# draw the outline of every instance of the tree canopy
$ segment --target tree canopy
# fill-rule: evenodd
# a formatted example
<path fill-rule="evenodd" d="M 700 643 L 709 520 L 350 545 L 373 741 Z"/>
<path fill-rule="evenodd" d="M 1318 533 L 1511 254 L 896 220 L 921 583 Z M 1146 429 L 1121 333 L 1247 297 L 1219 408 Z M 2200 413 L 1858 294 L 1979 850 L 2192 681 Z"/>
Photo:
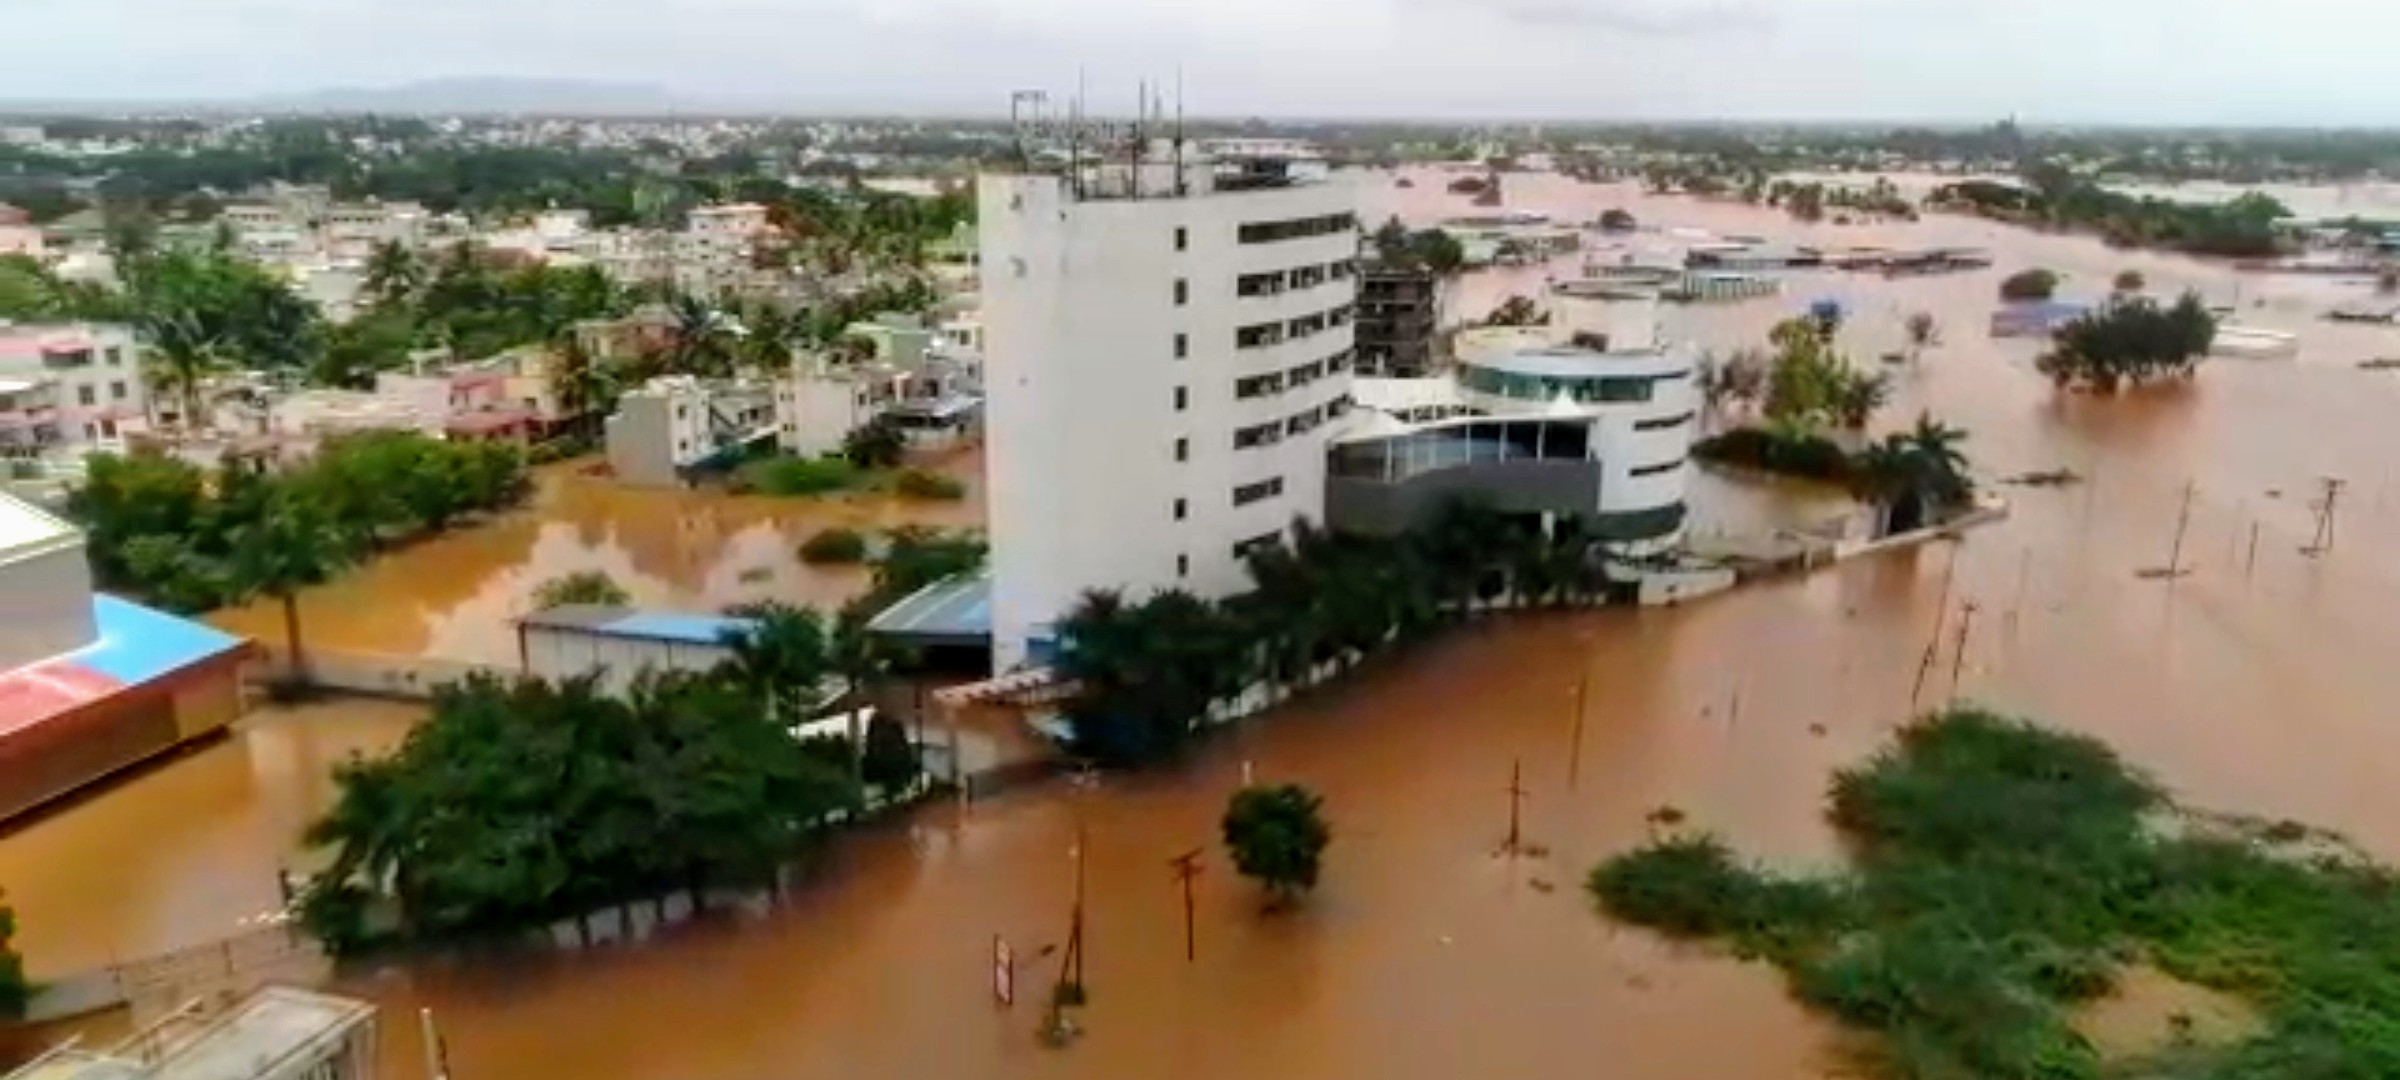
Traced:
<path fill-rule="evenodd" d="M 1331 829 L 1323 817 L 1321 797 L 1298 784 L 1247 787 L 1233 794 L 1221 821 L 1221 836 L 1239 872 L 1261 884 L 1277 905 L 1291 902 L 1315 887 L 1320 875 L 1323 853 L 1331 840 Z"/>
<path fill-rule="evenodd" d="M 2061 278 L 2055 272 L 2042 268 L 2032 268 L 2012 274 L 1999 285 L 1999 295 L 2002 300 L 2019 302 L 2048 300 L 2054 295 Z"/>
<path fill-rule="evenodd" d="M 302 922 L 339 952 L 370 944 L 369 910 L 386 910 L 404 938 L 441 939 L 514 933 L 566 915 L 674 890 L 760 883 L 858 799 L 846 771 L 811 757 L 735 678 L 677 673 L 644 675 L 622 700 L 602 693 L 590 678 L 557 683 L 480 675 L 437 691 L 429 716 L 390 757 L 339 766 L 335 804 L 307 833 L 309 843 L 331 849 L 332 865 L 312 881 L 302 901 Z"/>
<path fill-rule="evenodd" d="M 2121 296 L 2059 328 L 2048 351 L 2037 358 L 2036 367 L 2062 387 L 2080 386 L 2108 393 L 2127 383 L 2138 384 L 2170 375 L 2189 377 L 2214 342 L 2217 321 L 2197 295 L 2187 292 L 2169 307 L 2143 296 Z"/>

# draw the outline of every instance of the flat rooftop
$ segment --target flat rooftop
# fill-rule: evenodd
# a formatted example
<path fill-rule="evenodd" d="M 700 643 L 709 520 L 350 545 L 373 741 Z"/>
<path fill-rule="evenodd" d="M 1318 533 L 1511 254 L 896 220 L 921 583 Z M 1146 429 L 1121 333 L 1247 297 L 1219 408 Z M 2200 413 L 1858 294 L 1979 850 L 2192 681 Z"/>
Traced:
<path fill-rule="evenodd" d="M 946 579 L 923 588 L 878 613 L 867 625 L 870 632 L 922 645 L 985 646 L 991 641 L 991 579 L 987 570 Z"/>
<path fill-rule="evenodd" d="M 0 675 L 0 738 L 120 692 L 247 646 L 244 640 L 201 623 L 183 619 L 107 595 L 92 596 L 97 637 L 92 645 Z"/>
<path fill-rule="evenodd" d="M 14 496 L 0 494 L 0 564 L 48 551 L 65 544 L 80 543 L 81 533 L 76 527 Z"/>
<path fill-rule="evenodd" d="M 530 628 L 581 632 L 599 636 L 701 645 L 723 645 L 729 636 L 748 632 L 755 624 L 754 620 L 728 616 L 638 611 L 630 608 L 610 605 L 572 604 L 535 612 L 519 620 L 520 625 Z"/>
<path fill-rule="evenodd" d="M 8 1075 L 7 1080 L 254 1080 L 279 1074 L 276 1070 L 296 1059 L 315 1060 L 349 1037 L 352 1031 L 372 1017 L 376 1009 L 366 1002 L 285 987 L 270 987 L 248 997 L 228 1012 L 176 1031 L 176 1027 L 190 1022 L 172 1020 L 103 1053 L 68 1047 L 56 1049 Z"/>

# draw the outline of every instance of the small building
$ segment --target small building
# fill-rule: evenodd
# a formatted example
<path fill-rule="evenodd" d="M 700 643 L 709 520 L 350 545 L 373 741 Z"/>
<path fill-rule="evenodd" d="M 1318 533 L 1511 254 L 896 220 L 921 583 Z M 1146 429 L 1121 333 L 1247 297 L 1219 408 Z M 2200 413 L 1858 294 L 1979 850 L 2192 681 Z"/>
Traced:
<path fill-rule="evenodd" d="M 728 640 L 750 630 L 753 620 L 727 616 L 648 612 L 612 605 L 576 604 L 559 606 L 527 615 L 517 622 L 521 668 L 525 674 L 549 680 L 595 675 L 606 692 L 621 695 L 644 670 L 702 673 L 713 669 L 733 656 Z"/>
<path fill-rule="evenodd" d="M 22 256 L 40 260 L 46 254 L 46 239 L 43 229 L 31 223 L 30 216 L 23 209 L 0 202 L 0 256 Z"/>
<path fill-rule="evenodd" d="M 2090 311 L 2091 305 L 2071 302 L 2050 300 L 2011 303 L 1995 311 L 1990 318 L 1989 334 L 1993 337 L 2049 336 Z"/>
<path fill-rule="evenodd" d="M 686 485 L 695 470 L 732 460 L 744 447 L 776 436 L 775 397 L 770 387 L 738 382 L 703 381 L 689 376 L 664 376 L 620 396 L 616 412 L 605 421 L 606 458 L 619 481 L 636 486 L 669 487 Z"/>
<path fill-rule="evenodd" d="M 1360 267 L 1355 331 L 1356 369 L 1361 375 L 1416 377 L 1431 373 L 1434 366 L 1440 296 L 1439 277 L 1426 267 L 1369 263 Z"/>
<path fill-rule="evenodd" d="M 375 1005 L 361 1000 L 272 985 L 221 1011 L 209 1011 L 203 1000 L 167 1016 L 104 1051 L 86 1050 L 72 1043 L 52 1049 L 8 1074 L 5 1080 L 374 1080 L 377 1071 L 378 1033 Z"/>
<path fill-rule="evenodd" d="M 11 818 L 181 745 L 215 735 L 244 711 L 239 668 L 250 651 L 248 643 L 210 627 L 92 591 L 82 532 L 14 497 L 0 495 L 0 635 L 0 819 Z"/>
<path fill-rule="evenodd" d="M 5 402 L 0 402 L 0 455 L 30 457 L 53 452 L 75 454 L 94 449 L 121 449 L 124 436 L 147 424 L 148 392 L 141 365 L 141 351 L 131 327 L 109 324 L 17 324 L 0 321 L 0 380 L 6 380 Z"/>

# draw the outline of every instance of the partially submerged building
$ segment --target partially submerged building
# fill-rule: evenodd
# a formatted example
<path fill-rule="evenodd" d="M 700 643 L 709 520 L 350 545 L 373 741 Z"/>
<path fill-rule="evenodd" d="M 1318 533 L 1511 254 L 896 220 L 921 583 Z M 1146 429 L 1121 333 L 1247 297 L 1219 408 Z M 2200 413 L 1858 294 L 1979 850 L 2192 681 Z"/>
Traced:
<path fill-rule="evenodd" d="M 81 530 L 12 497 L 0 495 L 0 820 L 25 812 L 187 743 L 211 737 L 244 711 L 239 668 L 251 649 L 247 642 L 210 627 L 93 591 Z"/>
<path fill-rule="evenodd" d="M 378 1029 L 375 1006 L 365 1001 L 287 987 L 268 987 L 220 1011 L 200 999 L 106 1049 L 88 1049 L 71 1042 L 46 1052 L 8 1074 L 4 1080 L 375 1080 L 378 1061 Z"/>

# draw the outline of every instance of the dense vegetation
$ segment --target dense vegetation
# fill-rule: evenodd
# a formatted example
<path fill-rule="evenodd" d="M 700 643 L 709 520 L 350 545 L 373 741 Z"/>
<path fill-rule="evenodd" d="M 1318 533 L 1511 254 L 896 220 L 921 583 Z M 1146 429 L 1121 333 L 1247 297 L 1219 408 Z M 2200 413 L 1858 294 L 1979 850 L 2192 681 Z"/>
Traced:
<path fill-rule="evenodd" d="M 211 472 L 172 457 L 152 453 L 91 455 L 84 483 L 69 495 L 68 510 L 86 528 L 95 576 L 102 587 L 125 591 L 180 611 L 198 611 L 231 603 L 258 592 L 284 596 L 276 568 L 252 565 L 279 552 L 297 561 L 344 564 L 383 548 L 450 527 L 462 518 L 513 507 L 530 489 L 520 452 L 513 446 L 439 441 L 411 433 L 376 433 L 330 440 L 305 463 L 280 471 L 239 462 Z"/>
<path fill-rule="evenodd" d="M 1455 237 L 1441 229 L 1410 230 L 1393 216 L 1370 236 L 1376 261 L 1385 266 L 1404 269 L 1423 269 L 1441 276 L 1456 274 L 1465 267 L 1464 248 Z"/>
<path fill-rule="evenodd" d="M 1879 1038 L 1868 1062 L 1877 1075 L 1914 1080 L 2080 1080 L 2110 1076 L 2245 1080 L 2400 1076 L 2400 903 L 2400 876 L 2299 825 L 2225 821 L 2181 811 L 2100 743 L 1967 708 L 1919 720 L 1871 762 L 1835 775 L 1827 814 L 1849 842 L 1850 866 L 1839 872 L 1795 876 L 1745 866 L 1716 838 L 1669 836 L 1600 865 L 1588 885 L 1604 912 L 1676 937 L 1714 940 L 1783 969 L 1799 999 Z M 2069 1022 L 2074 1008 L 2106 994 L 2131 963 L 2242 998 L 2261 1014 L 2260 1031 L 2224 1046 L 2174 1040 L 2149 1061 L 2109 1062 Z"/>
<path fill-rule="evenodd" d="M 2182 203 L 2150 196 L 2137 197 L 2114 191 L 2091 179 L 2048 164 L 2027 170 L 2025 184 L 1975 180 L 1944 186 L 1929 196 L 1929 203 L 2020 224 L 2087 230 L 2121 246 L 2161 247 L 2203 255 L 2232 256 L 2269 256 L 2283 251 L 2284 241 L 2275 228 L 2278 220 L 2290 216 L 2290 210 L 2272 198 L 2252 191 L 2223 203 Z"/>
<path fill-rule="evenodd" d="M 855 529 L 835 526 L 823 529 L 811 535 L 798 549 L 798 555 L 805 562 L 811 564 L 853 564 L 865 559 L 867 549 L 866 537 Z"/>
<path fill-rule="evenodd" d="M 1240 873 L 1256 881 L 1266 890 L 1273 908 L 1288 905 L 1315 887 L 1321 871 L 1323 852 L 1333 837 L 1322 811 L 1322 798 L 1299 784 L 1249 786 L 1237 791 L 1230 799 L 1220 823 L 1221 838 Z"/>
<path fill-rule="evenodd" d="M 675 890 L 758 886 L 860 800 L 848 768 L 804 751 L 767 700 L 828 679 L 833 668 L 821 635 L 792 646 L 760 637 L 720 673 L 645 675 L 622 701 L 602 693 L 590 678 L 558 684 L 480 676 L 438 690 L 430 715 L 391 756 L 339 766 L 335 806 L 308 831 L 309 843 L 331 849 L 333 862 L 308 886 L 301 904 L 302 924 L 337 952 L 356 952 L 386 939 L 435 940 L 505 936 L 604 905 L 647 899 Z"/>
<path fill-rule="evenodd" d="M 1959 448 L 1965 433 L 1922 415 L 1911 429 L 1890 433 L 1854 452 L 1811 430 L 1780 424 L 1740 427 L 1694 442 L 1691 456 L 1700 461 L 1838 485 L 1883 511 L 1882 533 L 1896 533 L 1922 527 L 1968 505 L 1974 490 L 1967 460 Z"/>
<path fill-rule="evenodd" d="M 576 605 L 624 606 L 630 602 L 630 594 L 604 571 L 580 571 L 546 581 L 537 587 L 531 604 L 537 611 Z"/>
<path fill-rule="evenodd" d="M 0 1017 L 14 1019 L 23 1017 L 34 988 L 26 976 L 22 957 L 16 948 L 17 922 L 14 907 L 0 902 Z"/>
<path fill-rule="evenodd" d="M 2217 329 L 2215 318 L 2195 293 L 2186 293 L 2172 305 L 2162 306 L 2147 297 L 2118 295 L 2100 308 L 2079 317 L 2058 330 L 2048 351 L 2037 357 L 2036 367 L 2061 387 L 2079 386 L 2106 393 L 2128 383 L 2136 385 L 2167 376 L 2190 377 L 2213 343 Z"/>
<path fill-rule="evenodd" d="M 1461 503 L 1422 529 L 1391 539 L 1329 533 L 1295 522 L 1288 539 L 1247 553 L 1252 590 L 1213 604 L 1172 589 L 1136 603 L 1107 591 L 1088 593 L 1061 624 L 1058 669 L 1079 687 L 1066 709 L 1077 752 L 1105 765 L 1143 765 L 1174 758 L 1217 705 L 1256 685 L 1272 696 L 1317 683 L 1386 650 L 1414 642 L 1496 605 L 1558 605 L 1598 603 L 1614 589 L 1603 565 L 1604 541 L 1569 519 L 1547 537 L 1529 522 Z"/>
<path fill-rule="evenodd" d="M 2053 271 L 2036 267 L 2013 273 L 2001 282 L 1997 291 L 2001 300 L 2013 302 L 2030 302 L 2047 301 L 2053 297 L 2060 282 L 2059 275 Z"/>

